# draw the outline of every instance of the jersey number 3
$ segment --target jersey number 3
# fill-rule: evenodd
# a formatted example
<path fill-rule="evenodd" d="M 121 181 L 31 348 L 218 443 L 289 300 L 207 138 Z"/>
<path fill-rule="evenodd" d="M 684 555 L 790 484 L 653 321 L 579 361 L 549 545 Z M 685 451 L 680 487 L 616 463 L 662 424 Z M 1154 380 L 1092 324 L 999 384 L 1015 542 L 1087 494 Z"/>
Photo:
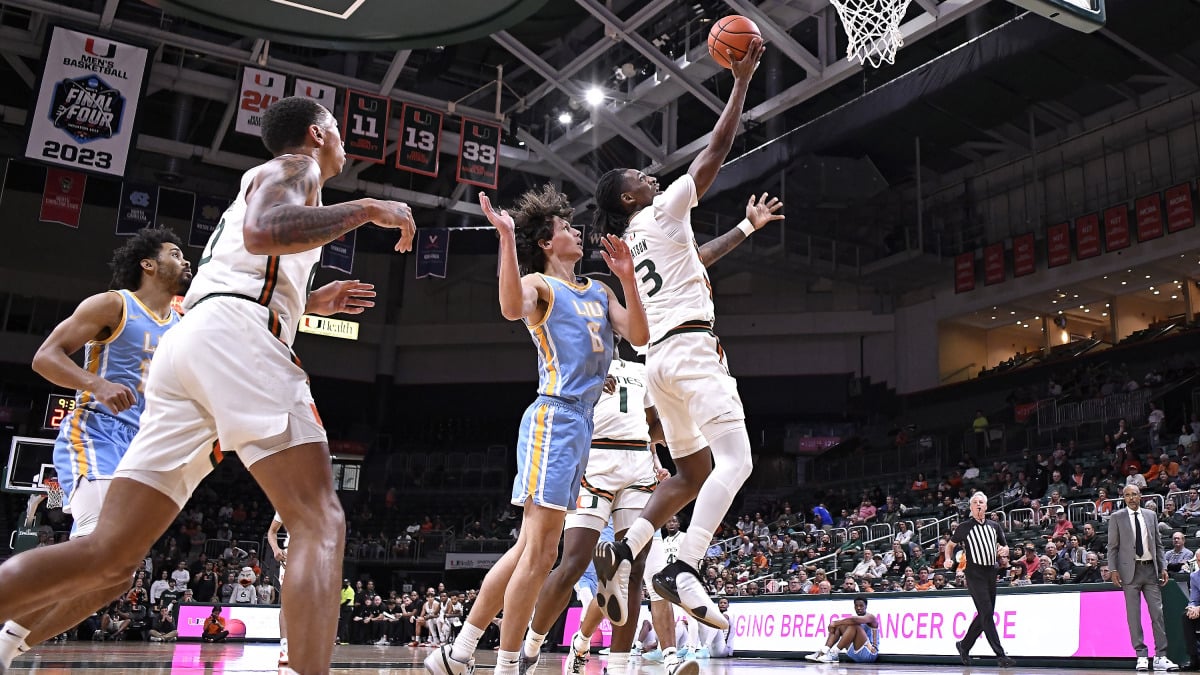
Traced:
<path fill-rule="evenodd" d="M 635 266 L 635 271 L 645 271 L 640 280 L 644 284 L 652 284 L 652 287 L 646 293 L 647 297 L 652 297 L 663 287 L 663 280 L 661 276 L 657 274 L 655 265 L 653 261 L 649 259 L 645 259 Z"/>

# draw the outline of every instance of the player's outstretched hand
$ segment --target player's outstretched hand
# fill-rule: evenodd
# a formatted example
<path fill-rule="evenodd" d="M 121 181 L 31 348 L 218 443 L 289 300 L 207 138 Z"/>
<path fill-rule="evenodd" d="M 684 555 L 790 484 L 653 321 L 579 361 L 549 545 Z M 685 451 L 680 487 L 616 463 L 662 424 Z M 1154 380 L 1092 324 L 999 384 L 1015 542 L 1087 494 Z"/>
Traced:
<path fill-rule="evenodd" d="M 360 282 L 359 280 L 336 280 L 310 292 L 305 309 L 308 313 L 327 316 L 339 313 L 350 314 L 359 314 L 375 305 L 374 300 L 376 293 L 373 284 Z"/>
<path fill-rule="evenodd" d="M 118 413 L 128 409 L 137 403 L 137 397 L 130 388 L 126 385 L 103 380 L 101 384 L 93 390 L 93 394 L 97 400 L 114 413 Z"/>
<path fill-rule="evenodd" d="M 515 231 L 515 223 L 512 217 L 505 209 L 497 213 L 485 192 L 479 192 L 479 202 L 484 215 L 488 220 L 497 230 L 502 235 L 514 235 Z"/>
<path fill-rule="evenodd" d="M 411 251 L 416 233 L 416 227 L 411 208 L 406 203 L 387 200 L 376 200 L 378 212 L 373 220 L 378 226 L 401 230 L 401 237 L 394 248 L 398 252 L 406 252 Z"/>
<path fill-rule="evenodd" d="M 747 80 L 752 77 L 764 53 L 765 49 L 764 44 L 761 38 L 755 38 L 751 40 L 748 50 L 742 60 L 734 60 L 732 51 L 727 50 L 727 57 L 731 64 L 731 70 L 735 80 Z"/>
<path fill-rule="evenodd" d="M 617 390 L 617 384 L 615 378 L 611 375 L 606 375 L 606 376 L 603 382 L 603 392 L 611 395 Z"/>
<path fill-rule="evenodd" d="M 632 281 L 634 276 L 634 268 L 631 251 L 626 243 L 622 239 L 611 234 L 607 234 L 601 240 L 603 248 L 601 255 L 607 265 L 614 275 L 623 280 Z"/>
<path fill-rule="evenodd" d="M 771 197 L 768 201 L 768 193 L 764 192 L 759 198 L 752 194 L 749 199 L 746 209 L 746 218 L 757 231 L 771 222 L 784 219 L 785 215 L 778 213 L 783 207 L 782 201 L 777 197 Z"/>

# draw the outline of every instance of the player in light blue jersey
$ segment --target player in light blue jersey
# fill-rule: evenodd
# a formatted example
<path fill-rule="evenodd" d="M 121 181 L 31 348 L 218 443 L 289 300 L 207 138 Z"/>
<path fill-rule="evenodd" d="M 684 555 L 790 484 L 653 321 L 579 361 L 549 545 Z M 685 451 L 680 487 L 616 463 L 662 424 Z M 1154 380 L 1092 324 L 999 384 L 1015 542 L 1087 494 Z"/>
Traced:
<path fill-rule="evenodd" d="M 828 623 L 828 637 L 825 645 L 817 651 L 805 656 L 807 660 L 825 663 L 838 663 L 840 654 L 844 653 L 851 660 L 858 663 L 872 663 L 877 660 L 880 636 L 880 627 L 876 616 L 867 612 L 867 599 L 861 595 L 853 599 L 854 615 L 842 617 Z"/>
<path fill-rule="evenodd" d="M 487 574 L 469 616 L 453 645 L 444 645 L 425 660 L 426 668 L 435 675 L 461 675 L 473 667 L 473 655 L 482 632 L 502 608 L 504 612 L 496 675 L 517 675 L 519 649 L 541 588 L 557 556 L 566 513 L 575 507 L 593 431 L 592 409 L 600 395 L 612 357 L 614 331 L 637 346 L 648 342 L 647 320 L 637 293 L 630 250 L 618 237 L 605 237 L 603 259 L 619 281 L 629 306 L 627 310 L 607 285 L 575 275 L 575 268 L 583 254 L 581 233 L 569 224 L 573 211 L 566 196 L 549 185 L 523 194 L 512 216 L 506 211 L 496 212 L 485 194 L 479 194 L 481 208 L 500 236 L 499 297 L 502 315 L 510 321 L 523 320 L 537 349 L 539 368 L 538 397 L 524 414 L 517 444 L 517 472 L 511 501 L 524 507 L 524 519 L 517 542 Z"/>
<path fill-rule="evenodd" d="M 192 276 L 190 263 L 184 258 L 179 237 L 169 229 L 142 229 L 114 252 L 112 286 L 116 289 L 89 297 L 46 338 L 34 357 L 32 369 L 56 385 L 77 390 L 75 410 L 62 421 L 54 450 L 54 465 L 73 520 L 72 538 L 84 536 L 94 530 L 112 474 L 136 432 L 145 401 L 143 393 L 146 374 L 160 337 L 180 320 L 171 305 L 175 296 L 185 294 Z M 71 627 L 76 609 L 68 603 L 64 612 L 60 606 L 8 621 L 0 633 L 0 667 L 7 668 L 18 653 Z M 89 606 L 99 607 L 120 594 L 130 584 L 127 578 L 121 585 L 96 592 Z M 70 357 L 83 348 L 85 364 L 81 368 Z"/>

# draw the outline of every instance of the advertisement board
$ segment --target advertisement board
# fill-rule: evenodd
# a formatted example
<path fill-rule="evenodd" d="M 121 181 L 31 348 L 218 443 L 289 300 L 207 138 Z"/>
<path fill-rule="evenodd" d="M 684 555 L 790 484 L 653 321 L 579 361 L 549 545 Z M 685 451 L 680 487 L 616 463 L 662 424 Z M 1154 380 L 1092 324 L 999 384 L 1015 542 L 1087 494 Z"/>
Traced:
<path fill-rule="evenodd" d="M 221 614 L 231 639 L 278 641 L 280 637 L 278 624 L 280 609 L 279 605 L 222 605 Z M 181 604 L 178 610 L 177 625 L 179 639 L 199 639 L 202 635 L 204 622 L 212 612 L 212 605 L 202 604 Z"/>

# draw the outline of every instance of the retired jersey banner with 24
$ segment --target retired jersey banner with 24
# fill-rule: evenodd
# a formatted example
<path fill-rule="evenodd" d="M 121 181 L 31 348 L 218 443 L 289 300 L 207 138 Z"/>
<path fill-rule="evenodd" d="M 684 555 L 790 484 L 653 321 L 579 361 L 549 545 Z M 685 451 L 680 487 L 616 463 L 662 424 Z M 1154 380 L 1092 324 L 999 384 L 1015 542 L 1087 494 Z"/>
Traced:
<path fill-rule="evenodd" d="M 284 75 L 250 67 L 243 68 L 241 89 L 239 93 L 239 106 L 237 111 L 235 128 L 236 132 L 262 137 L 262 117 L 266 110 L 274 103 L 284 96 L 286 79 Z"/>
<path fill-rule="evenodd" d="M 55 26 L 52 30 L 35 106 L 30 113 L 30 128 L 25 155 L 30 158 L 76 169 L 118 176 L 124 175 L 134 132 L 134 123 L 142 91 L 148 52 L 143 48 Z"/>

